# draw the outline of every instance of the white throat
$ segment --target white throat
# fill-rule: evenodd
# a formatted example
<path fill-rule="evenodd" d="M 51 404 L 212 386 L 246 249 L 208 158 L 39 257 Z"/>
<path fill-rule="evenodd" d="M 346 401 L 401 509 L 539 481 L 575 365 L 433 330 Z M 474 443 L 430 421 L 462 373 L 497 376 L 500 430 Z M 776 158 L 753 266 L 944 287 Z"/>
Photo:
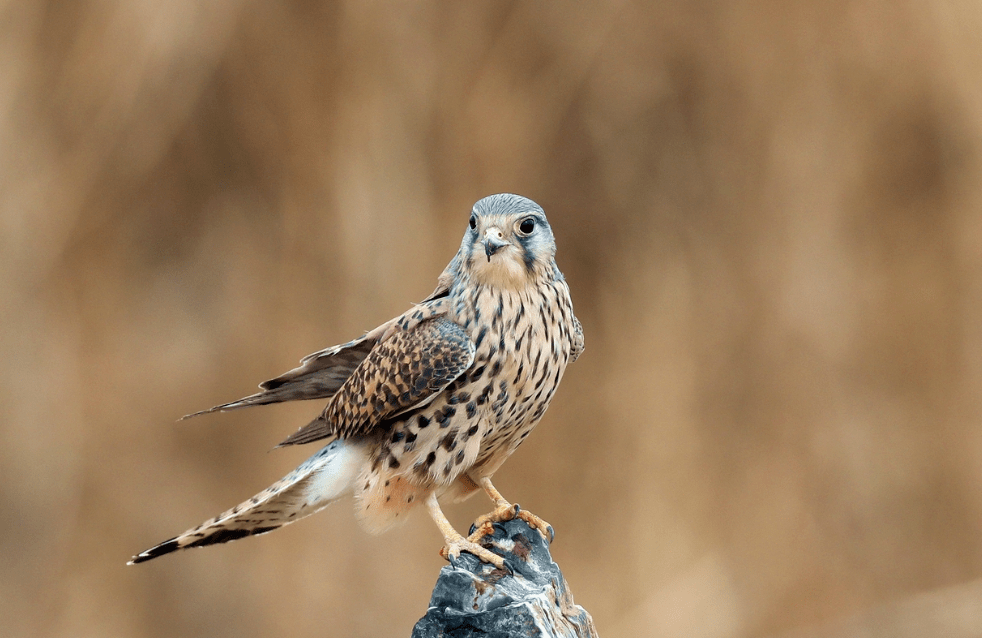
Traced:
<path fill-rule="evenodd" d="M 471 270 L 472 276 L 477 282 L 490 286 L 504 289 L 517 290 L 524 289 L 530 285 L 530 275 L 518 254 L 518 249 L 513 246 L 507 246 L 499 250 L 487 260 L 484 254 L 476 251 L 472 257 Z"/>

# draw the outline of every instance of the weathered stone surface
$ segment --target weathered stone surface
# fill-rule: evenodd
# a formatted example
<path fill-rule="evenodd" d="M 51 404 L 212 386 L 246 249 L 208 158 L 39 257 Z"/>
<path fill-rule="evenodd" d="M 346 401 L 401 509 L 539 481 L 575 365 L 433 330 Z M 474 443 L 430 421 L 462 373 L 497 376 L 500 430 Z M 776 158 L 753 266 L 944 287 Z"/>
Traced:
<path fill-rule="evenodd" d="M 495 534 L 484 539 L 485 547 L 502 556 L 511 573 L 482 562 L 470 553 L 462 553 L 458 560 L 442 569 L 433 592 L 428 612 L 415 626 L 411 638 L 495 638 L 532 637 L 596 638 L 597 634 L 591 617 L 584 609 L 574 604 L 572 595 L 558 565 L 552 560 L 547 544 L 540 534 L 519 519 L 495 525 Z"/>

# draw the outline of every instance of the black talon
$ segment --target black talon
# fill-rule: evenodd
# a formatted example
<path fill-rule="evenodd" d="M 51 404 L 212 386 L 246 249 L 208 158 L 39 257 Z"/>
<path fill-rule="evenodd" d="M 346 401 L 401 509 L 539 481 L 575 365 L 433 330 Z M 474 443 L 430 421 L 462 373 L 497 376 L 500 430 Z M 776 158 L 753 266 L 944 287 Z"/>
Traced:
<path fill-rule="evenodd" d="M 476 525 L 472 523 L 469 529 L 468 536 L 470 536 L 474 534 L 477 530 L 477 526 Z"/>
<path fill-rule="evenodd" d="M 548 539 L 550 544 L 554 541 L 555 535 L 554 529 L 551 525 L 547 525 L 547 529 L 549 537 Z"/>
<path fill-rule="evenodd" d="M 520 505 L 516 502 L 513 506 L 514 516 L 517 516 L 521 509 Z"/>

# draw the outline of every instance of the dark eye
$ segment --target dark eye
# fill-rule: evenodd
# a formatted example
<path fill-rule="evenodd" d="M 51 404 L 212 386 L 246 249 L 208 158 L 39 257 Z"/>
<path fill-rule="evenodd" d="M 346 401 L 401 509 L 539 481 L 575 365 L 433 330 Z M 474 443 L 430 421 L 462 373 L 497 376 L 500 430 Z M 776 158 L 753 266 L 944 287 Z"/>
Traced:
<path fill-rule="evenodd" d="M 477 221 L 475 216 L 473 215 L 472 215 L 469 220 L 469 226 L 471 229 L 475 229 Z"/>
<path fill-rule="evenodd" d="M 535 222 L 533 218 L 527 218 L 520 223 L 519 230 L 526 235 L 533 233 L 535 226 Z"/>

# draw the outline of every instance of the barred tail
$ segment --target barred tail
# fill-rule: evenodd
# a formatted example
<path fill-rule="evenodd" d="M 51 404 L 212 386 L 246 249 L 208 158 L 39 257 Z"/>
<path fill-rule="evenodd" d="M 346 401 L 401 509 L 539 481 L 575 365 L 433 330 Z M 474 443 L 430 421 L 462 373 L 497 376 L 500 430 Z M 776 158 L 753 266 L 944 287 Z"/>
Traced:
<path fill-rule="evenodd" d="M 267 533 L 318 511 L 350 490 L 365 458 L 364 449 L 359 445 L 336 440 L 320 450 L 287 476 L 248 500 L 184 533 L 136 555 L 128 564 L 140 563 L 177 550 L 227 542 L 247 536 Z"/>

